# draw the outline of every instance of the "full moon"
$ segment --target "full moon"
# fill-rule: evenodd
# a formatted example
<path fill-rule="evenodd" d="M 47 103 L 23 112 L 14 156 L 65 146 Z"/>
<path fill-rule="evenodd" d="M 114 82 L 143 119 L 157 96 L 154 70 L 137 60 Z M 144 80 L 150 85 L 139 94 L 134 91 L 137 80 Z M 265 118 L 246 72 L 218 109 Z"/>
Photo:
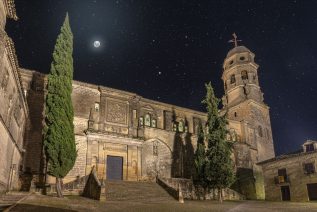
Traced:
<path fill-rule="evenodd" d="M 94 44 L 95 49 L 96 48 L 100 47 L 101 44 L 100 41 L 94 41 L 93 46 Z"/>

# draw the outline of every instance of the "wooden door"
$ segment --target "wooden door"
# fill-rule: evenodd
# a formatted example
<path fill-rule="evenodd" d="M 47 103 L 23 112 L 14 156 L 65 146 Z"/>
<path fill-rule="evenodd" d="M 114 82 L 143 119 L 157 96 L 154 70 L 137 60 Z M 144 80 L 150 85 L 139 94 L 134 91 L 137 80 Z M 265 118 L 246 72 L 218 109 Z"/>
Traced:
<path fill-rule="evenodd" d="M 109 156 L 108 154 L 107 159 L 107 180 L 122 180 L 123 178 L 123 159 L 122 157 L 114 156 Z"/>

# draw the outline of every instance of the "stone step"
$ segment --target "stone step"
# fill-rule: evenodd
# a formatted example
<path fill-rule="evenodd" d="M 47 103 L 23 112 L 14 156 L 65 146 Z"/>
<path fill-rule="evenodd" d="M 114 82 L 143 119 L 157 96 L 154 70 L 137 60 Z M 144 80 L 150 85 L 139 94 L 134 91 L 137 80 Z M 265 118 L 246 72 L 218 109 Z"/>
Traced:
<path fill-rule="evenodd" d="M 123 181 L 105 181 L 106 199 L 109 201 L 144 201 L 148 202 L 167 201 L 175 201 L 174 198 L 169 195 L 166 191 L 157 184 L 152 182 L 143 182 Z"/>

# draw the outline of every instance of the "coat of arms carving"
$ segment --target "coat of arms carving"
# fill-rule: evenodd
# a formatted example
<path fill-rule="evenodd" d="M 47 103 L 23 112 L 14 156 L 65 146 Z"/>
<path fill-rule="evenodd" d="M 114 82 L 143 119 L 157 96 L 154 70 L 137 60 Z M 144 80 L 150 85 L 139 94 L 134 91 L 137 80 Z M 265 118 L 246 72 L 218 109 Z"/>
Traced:
<path fill-rule="evenodd" d="M 124 103 L 112 101 L 107 101 L 107 122 L 109 122 L 121 124 L 127 124 L 127 105 Z"/>

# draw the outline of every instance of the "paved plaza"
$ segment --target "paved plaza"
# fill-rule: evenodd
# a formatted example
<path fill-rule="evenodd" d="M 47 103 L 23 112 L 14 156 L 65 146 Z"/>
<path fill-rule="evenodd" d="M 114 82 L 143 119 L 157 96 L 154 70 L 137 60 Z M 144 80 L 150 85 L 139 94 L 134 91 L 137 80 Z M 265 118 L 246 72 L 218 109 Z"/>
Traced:
<path fill-rule="evenodd" d="M 216 201 L 186 201 L 183 205 L 174 200 L 163 202 L 159 202 L 155 203 L 150 201 L 111 201 L 101 202 L 78 196 L 68 196 L 62 199 L 54 197 L 32 194 L 9 211 L 19 212 L 34 211 L 56 212 L 63 211 L 67 212 L 76 211 L 102 211 L 109 212 L 114 211 L 137 212 L 178 212 L 176 211 L 185 212 L 189 212 L 224 211 L 235 212 L 239 211 L 244 212 L 252 212 L 256 211 L 263 212 L 267 211 L 272 212 L 276 211 L 281 212 L 285 211 L 289 212 L 312 211 L 317 211 L 317 203 L 310 202 L 308 203 L 284 202 L 251 201 L 225 201 L 222 205 Z"/>

